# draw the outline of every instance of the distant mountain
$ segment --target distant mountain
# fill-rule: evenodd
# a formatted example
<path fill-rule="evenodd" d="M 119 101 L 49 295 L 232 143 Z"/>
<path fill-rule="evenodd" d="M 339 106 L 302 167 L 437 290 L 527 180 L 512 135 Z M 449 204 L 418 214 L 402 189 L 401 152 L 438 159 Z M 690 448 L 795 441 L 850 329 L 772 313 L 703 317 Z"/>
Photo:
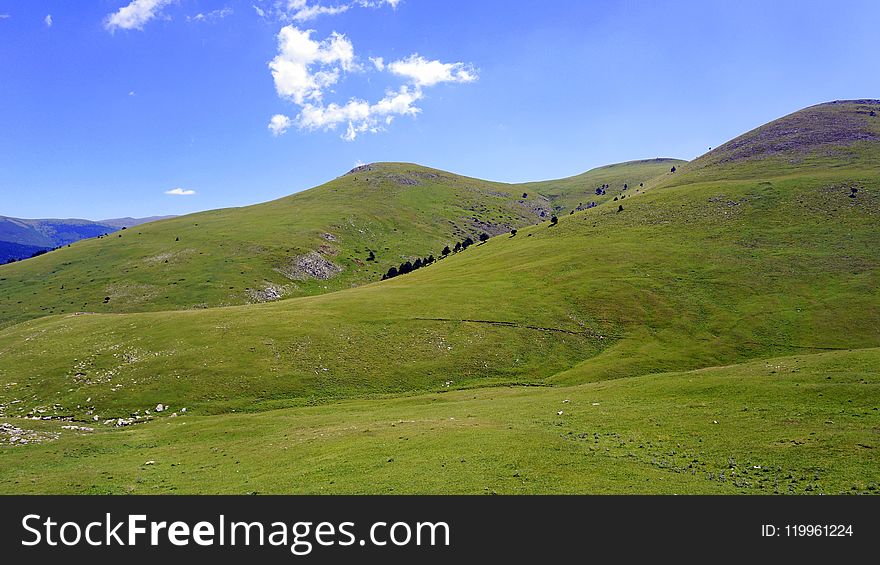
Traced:
<path fill-rule="evenodd" d="M 40 252 L 44 252 L 52 249 L 51 247 L 37 246 L 0 241 L 0 264 L 31 257 Z"/>
<path fill-rule="evenodd" d="M 0 216 L 0 262 L 4 263 L 12 259 L 22 259 L 31 257 L 34 253 L 70 244 L 83 239 L 95 237 L 116 231 L 125 227 L 130 227 L 152 221 L 166 218 L 171 216 L 143 218 L 121 218 L 98 221 L 79 219 L 24 219 Z"/>

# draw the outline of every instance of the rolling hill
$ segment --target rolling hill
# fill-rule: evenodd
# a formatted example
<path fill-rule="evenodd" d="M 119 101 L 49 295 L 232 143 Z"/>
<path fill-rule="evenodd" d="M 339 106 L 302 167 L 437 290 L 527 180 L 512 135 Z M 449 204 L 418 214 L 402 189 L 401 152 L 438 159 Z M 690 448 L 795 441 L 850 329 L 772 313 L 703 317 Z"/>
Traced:
<path fill-rule="evenodd" d="M 172 311 L 146 311 L 189 306 L 181 297 L 213 296 L 192 283 L 126 309 L 142 312 L 47 315 L 33 306 L 40 290 L 17 265 L 0 268 L 4 316 L 11 325 L 0 331 L 0 413 L 30 431 L 37 445 L 0 448 L 0 482 L 8 492 L 799 492 L 874 492 L 880 397 L 880 245 L 880 143 L 871 136 L 880 130 L 874 101 L 851 101 L 811 107 L 746 134 L 688 164 L 655 163 L 654 175 L 622 189 L 619 165 L 597 170 L 594 176 L 527 185 L 497 185 L 451 176 L 444 190 L 422 191 L 395 176 L 448 174 L 401 164 L 373 165 L 306 193 L 250 209 L 212 212 L 151 224 L 140 233 L 88 241 L 28 263 L 55 271 L 52 285 L 72 285 L 84 274 L 77 252 L 138 268 L 139 284 L 168 284 L 142 261 L 176 243 L 196 249 L 175 267 L 213 279 L 232 271 L 196 258 L 210 251 L 196 237 L 201 227 L 251 282 L 280 268 L 255 248 L 232 259 L 224 247 L 272 231 L 269 226 L 294 216 L 284 231 L 293 242 L 332 234 L 338 258 L 375 248 L 379 265 L 356 270 L 348 263 L 332 284 L 297 283 L 300 296 L 270 303 Z M 440 225 L 466 210 L 479 226 L 452 219 L 461 234 L 499 220 L 512 226 L 523 192 L 567 211 L 606 182 L 610 186 L 594 207 L 560 215 L 556 226 L 524 212 L 517 235 L 503 234 L 405 276 L 371 283 L 387 264 L 448 242 Z M 397 204 L 384 229 L 350 219 L 351 209 Z M 485 210 L 461 197 L 477 187 L 500 195 L 498 207 Z M 382 255 L 391 227 L 407 234 L 390 261 Z M 311 249 L 289 245 L 275 260 Z M 232 215 L 253 220 L 232 232 Z M 71 421 L 92 431 L 61 428 Z M 131 239 L 137 253 L 122 253 Z"/>
<path fill-rule="evenodd" d="M 444 246 L 486 232 L 493 235 L 548 219 L 555 213 L 569 213 L 575 201 L 606 201 L 627 182 L 633 185 L 652 180 L 680 160 L 652 160 L 600 168 L 571 179 L 516 185 L 483 181 L 414 165 L 386 163 L 363 166 L 324 185 L 271 202 L 247 207 L 216 210 L 155 222 L 133 229 L 83 241 L 33 260 L 0 268 L 0 326 L 44 315 L 77 312 L 133 312 L 235 305 L 329 292 L 379 280 L 390 267 L 412 259 L 440 253 Z M 615 187 L 602 196 L 594 195 L 595 188 L 605 183 Z"/>

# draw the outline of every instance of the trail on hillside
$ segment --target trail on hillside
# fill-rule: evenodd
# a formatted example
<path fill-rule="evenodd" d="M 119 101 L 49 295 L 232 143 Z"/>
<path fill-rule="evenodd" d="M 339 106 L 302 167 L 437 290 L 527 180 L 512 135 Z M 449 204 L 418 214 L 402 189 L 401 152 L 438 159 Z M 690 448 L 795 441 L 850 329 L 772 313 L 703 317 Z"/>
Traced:
<path fill-rule="evenodd" d="M 473 319 L 417 317 L 413 320 L 424 321 L 455 322 L 481 324 L 532 330 L 539 331 L 559 333 L 589 337 L 597 339 L 606 339 L 607 336 L 598 333 L 588 328 L 582 331 L 577 331 L 558 328 L 554 328 L 521 324 L 508 321 L 484 320 Z"/>

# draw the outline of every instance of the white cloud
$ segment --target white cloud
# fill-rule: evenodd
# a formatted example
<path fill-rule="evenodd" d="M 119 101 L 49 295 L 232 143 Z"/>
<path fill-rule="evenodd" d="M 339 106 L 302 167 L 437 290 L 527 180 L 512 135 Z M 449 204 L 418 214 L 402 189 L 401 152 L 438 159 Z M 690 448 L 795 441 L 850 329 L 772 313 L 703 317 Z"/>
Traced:
<path fill-rule="evenodd" d="M 189 22 L 196 22 L 215 21 L 224 18 L 233 14 L 233 9 L 229 7 L 223 7 L 225 8 L 215 10 L 205 13 L 199 13 L 194 16 L 187 16 L 186 19 Z"/>
<path fill-rule="evenodd" d="M 179 188 L 175 188 L 170 190 L 165 191 L 165 194 L 169 195 L 182 196 L 196 195 L 196 190 Z"/>
<path fill-rule="evenodd" d="M 325 15 L 336 15 L 345 13 L 354 8 L 369 8 L 376 9 L 387 5 L 395 9 L 400 4 L 400 0 L 351 0 L 347 1 L 337 0 L 332 3 L 319 0 L 257 0 L 260 5 L 251 4 L 258 16 L 282 22 L 306 22 Z"/>
<path fill-rule="evenodd" d="M 317 104 L 306 104 L 297 118 L 297 124 L 301 129 L 312 130 L 322 129 L 332 130 L 343 124 L 347 124 L 346 132 L 341 137 L 347 141 L 352 141 L 359 135 L 365 133 L 376 133 L 384 130 L 384 125 L 390 125 L 396 116 L 414 116 L 420 113 L 421 109 L 415 106 L 416 102 L 424 97 L 420 89 L 414 89 L 405 85 L 396 91 L 387 91 L 386 96 L 373 105 L 363 100 L 353 99 L 342 105 L 332 103 L 327 105 Z"/>
<path fill-rule="evenodd" d="M 44 21 L 46 26 L 51 28 L 53 24 L 53 19 L 50 13 L 44 18 Z"/>
<path fill-rule="evenodd" d="M 278 32 L 278 54 L 268 63 L 278 95 L 296 105 L 300 110 L 294 119 L 280 113 L 274 115 L 267 127 L 277 137 L 294 125 L 306 131 L 346 129 L 341 136 L 345 141 L 352 141 L 362 134 L 381 132 L 399 116 L 417 116 L 422 110 L 416 104 L 424 98 L 424 89 L 443 83 L 469 83 L 478 80 L 477 72 L 472 66 L 461 62 L 445 63 L 438 60 L 429 60 L 417 54 L 386 64 L 382 57 L 369 57 L 370 65 L 365 68 L 359 64 L 352 44 L 346 36 L 334 32 L 322 41 L 313 39 L 314 30 L 302 30 L 289 23 Z M 342 72 L 367 71 L 385 72 L 404 79 L 405 84 L 385 91 L 385 95 L 375 103 L 353 96 L 345 103 L 325 102 L 325 96 L 340 80 Z M 291 0 L 289 6 L 306 6 L 306 0 Z M 397 2 L 381 1 L 396 7 Z"/>
<path fill-rule="evenodd" d="M 282 28 L 278 35 L 278 54 L 269 64 L 274 80 L 277 93 L 281 96 L 292 100 L 298 105 L 302 105 L 309 101 L 320 101 L 324 90 L 337 82 L 342 71 L 350 71 L 354 69 L 354 51 L 351 43 L 345 36 L 335 32 L 321 43 L 311 39 L 313 30 L 302 31 L 291 25 Z"/>
<path fill-rule="evenodd" d="M 428 60 L 416 54 L 414 54 L 405 59 L 392 62 L 387 65 L 389 71 L 397 75 L 410 79 L 416 86 L 427 87 L 446 82 L 459 83 L 466 83 L 475 81 L 478 77 L 476 71 L 470 66 L 460 62 L 456 63 L 443 63 L 437 60 Z"/>
<path fill-rule="evenodd" d="M 7 19 L 11 17 L 11 15 L 9 14 L 0 14 L 0 20 Z"/>
<path fill-rule="evenodd" d="M 111 32 L 117 29 L 133 29 L 142 30 L 144 25 L 151 20 L 161 15 L 161 10 L 172 1 L 170 0 L 132 0 L 130 4 L 107 16 L 105 20 L 105 28 Z"/>
<path fill-rule="evenodd" d="M 346 4 L 335 6 L 323 6 L 319 4 L 308 4 L 307 0 L 288 0 L 288 16 L 291 20 L 302 22 L 314 19 L 322 15 L 334 15 L 346 12 L 350 6 Z"/>
<path fill-rule="evenodd" d="M 134 91 L 129 91 L 128 94 L 128 96 L 136 96 L 136 92 Z"/>
<path fill-rule="evenodd" d="M 272 133 L 276 137 L 283 134 L 291 127 L 292 123 L 291 119 L 287 116 L 282 114 L 275 114 L 271 119 L 267 127 Z"/>

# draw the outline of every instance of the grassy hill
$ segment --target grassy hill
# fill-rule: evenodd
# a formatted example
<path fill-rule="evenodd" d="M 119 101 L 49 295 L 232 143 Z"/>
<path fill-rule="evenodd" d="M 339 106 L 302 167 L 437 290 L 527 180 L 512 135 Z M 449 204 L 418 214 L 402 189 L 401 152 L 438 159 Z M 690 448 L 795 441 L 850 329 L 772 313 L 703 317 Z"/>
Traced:
<path fill-rule="evenodd" d="M 409 164 L 384 163 L 361 167 L 322 186 L 271 202 L 242 208 L 215 210 L 151 223 L 104 237 L 90 239 L 19 264 L 0 266 L 0 327 L 38 316 L 76 312 L 128 312 L 202 308 L 242 304 L 335 291 L 378 280 L 392 266 L 432 254 L 438 255 L 444 246 L 484 232 L 494 235 L 544 220 L 587 198 L 600 184 L 610 184 L 620 191 L 624 183 L 644 183 L 668 170 L 668 160 L 629 163 L 598 169 L 571 179 L 519 185 L 488 182 Z M 612 198 L 612 189 L 604 197 L 589 196 L 599 202 Z"/>
<path fill-rule="evenodd" d="M 598 206 L 500 236 L 405 276 L 351 288 L 263 304 L 182 311 L 46 316 L 0 330 L 0 412 L 22 425 L 20 417 L 71 419 L 97 429 L 89 433 L 60 429 L 57 420 L 37 421 L 34 433 L 61 433 L 56 443 L 0 449 L 7 490 L 289 492 L 741 492 L 872 492 L 880 391 L 880 303 L 876 290 L 880 284 L 880 170 L 876 166 L 880 143 L 859 139 L 856 152 L 846 139 L 836 149 L 822 135 L 794 146 L 731 160 L 729 144 L 671 173 L 666 162 L 655 163 L 665 171 L 636 191 L 607 190 Z M 194 216 L 155 224 L 165 239 L 177 231 L 182 242 L 197 233 Z M 340 205 L 357 199 L 332 183 L 298 196 L 304 202 L 336 187 Z M 343 180 L 350 191 L 389 186 L 386 181 Z M 834 166 L 792 167 L 792 158 L 833 160 Z M 385 165 L 351 174 L 397 175 L 402 165 Z M 834 112 L 860 112 L 867 102 L 830 104 Z M 443 202 L 414 200 L 407 209 L 443 209 Z M 506 203 L 533 188 L 508 185 Z M 761 128 L 738 139 L 740 146 L 756 145 Z M 783 137 L 799 133 L 773 123 L 765 127 Z M 93 466 L 97 449 L 110 477 Z M 168 467 L 143 467 L 141 459 L 162 461 Z M 48 466 L 56 472 L 43 479 L 34 470 Z M 339 245 L 353 234 L 336 229 Z M 114 425 L 151 421 L 118 431 Z M 546 189 L 547 200 L 564 198 Z M 596 176 L 583 181 L 594 190 Z"/>

